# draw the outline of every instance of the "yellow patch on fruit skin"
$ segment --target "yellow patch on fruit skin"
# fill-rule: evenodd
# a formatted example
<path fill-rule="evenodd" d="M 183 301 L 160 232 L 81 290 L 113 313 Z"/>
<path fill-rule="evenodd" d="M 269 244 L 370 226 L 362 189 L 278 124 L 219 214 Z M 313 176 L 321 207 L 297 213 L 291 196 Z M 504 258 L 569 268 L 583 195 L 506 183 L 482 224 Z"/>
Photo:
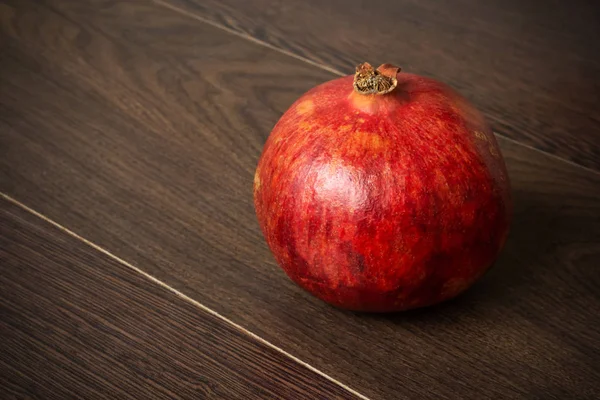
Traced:
<path fill-rule="evenodd" d="M 493 158 L 499 158 L 499 154 L 495 147 L 492 145 L 489 146 L 489 151 Z"/>
<path fill-rule="evenodd" d="M 295 107 L 298 114 L 303 115 L 308 114 L 313 112 L 315 107 L 313 101 L 309 99 L 303 101 Z"/>
<path fill-rule="evenodd" d="M 358 131 L 349 134 L 343 146 L 339 149 L 349 155 L 351 154 L 357 156 L 366 152 L 371 154 L 374 153 L 381 153 L 385 151 L 388 145 L 388 141 L 376 134 Z"/>
<path fill-rule="evenodd" d="M 340 132 L 348 132 L 352 130 L 352 126 L 350 125 L 343 125 L 338 128 L 339 133 Z"/>
<path fill-rule="evenodd" d="M 257 168 L 254 179 L 254 189 L 255 191 L 259 190 L 261 186 L 260 172 L 261 171 Z"/>
<path fill-rule="evenodd" d="M 479 131 L 475 131 L 474 134 L 475 137 L 483 141 L 487 141 L 488 140 L 486 135 L 483 132 Z"/>
<path fill-rule="evenodd" d="M 362 112 L 365 112 L 371 114 L 373 110 L 374 103 L 373 96 L 367 95 L 357 94 L 353 92 L 350 96 L 350 103 L 355 110 L 353 114 L 358 115 Z"/>
<path fill-rule="evenodd" d="M 314 122 L 310 122 L 310 120 L 302 120 L 298 125 L 301 131 L 308 132 L 312 131 L 315 127 L 315 123 Z"/>
<path fill-rule="evenodd" d="M 378 151 L 382 150 L 385 148 L 386 144 L 385 140 L 380 136 L 375 134 L 363 134 L 362 139 L 365 145 L 365 148 Z"/>

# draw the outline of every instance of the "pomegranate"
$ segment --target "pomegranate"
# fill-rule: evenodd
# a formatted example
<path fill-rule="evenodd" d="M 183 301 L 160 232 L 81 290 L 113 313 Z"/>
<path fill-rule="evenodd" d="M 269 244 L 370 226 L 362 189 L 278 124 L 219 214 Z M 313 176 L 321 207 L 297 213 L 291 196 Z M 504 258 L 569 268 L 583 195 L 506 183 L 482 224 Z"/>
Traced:
<path fill-rule="evenodd" d="M 511 215 L 510 191 L 505 165 L 493 133 L 481 114 L 462 97 L 446 85 L 428 78 L 402 72 L 397 67 L 385 64 L 376 69 L 366 63 L 358 66 L 355 74 L 324 83 L 307 92 L 288 109 L 275 126 L 264 147 L 254 178 L 254 199 L 257 218 L 269 246 L 279 264 L 293 281 L 322 300 L 345 309 L 374 312 L 391 312 L 432 305 L 456 296 L 472 285 L 494 262 L 506 241 Z"/>

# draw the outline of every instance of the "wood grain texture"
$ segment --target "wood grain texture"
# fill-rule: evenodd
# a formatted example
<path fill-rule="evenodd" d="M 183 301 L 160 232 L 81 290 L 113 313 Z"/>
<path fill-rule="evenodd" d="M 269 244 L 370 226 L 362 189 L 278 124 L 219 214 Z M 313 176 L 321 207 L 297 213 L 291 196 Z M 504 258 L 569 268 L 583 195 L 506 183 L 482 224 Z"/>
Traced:
<path fill-rule="evenodd" d="M 199 308 L 149 279 L 4 199 L 0 197 L 0 306 L 2 339 L 0 343 L 0 383 L 4 398 L 30 398 L 201 399 L 279 399 L 356 398 L 340 386 L 254 339 L 231 325 Z"/>
<path fill-rule="evenodd" d="M 491 1 L 457 0 L 309 0 L 305 1 L 285 0 L 160 0 L 200 17 L 347 74 L 351 73 L 358 63 L 366 61 L 376 64 L 389 62 L 402 66 L 405 71 L 430 76 L 445 82 L 456 88 L 484 112 L 497 132 L 527 145 L 600 171 L 600 47 L 600 3 L 592 0 L 550 1 L 495 0 Z"/>
<path fill-rule="evenodd" d="M 12 0 L 3 4 L 0 84 L 1 190 L 138 266 L 245 327 L 374 399 L 458 398 L 531 399 L 595 398 L 599 396 L 600 286 L 600 176 L 504 140 L 499 140 L 508 164 L 515 200 L 515 219 L 507 247 L 494 269 L 475 287 L 457 300 L 432 309 L 390 316 L 372 316 L 342 312 L 317 301 L 290 282 L 276 266 L 259 231 L 252 207 L 252 178 L 262 144 L 279 115 L 305 90 L 331 77 L 329 73 L 143 0 L 129 2 L 61 0 L 40 5 L 29 0 Z"/>

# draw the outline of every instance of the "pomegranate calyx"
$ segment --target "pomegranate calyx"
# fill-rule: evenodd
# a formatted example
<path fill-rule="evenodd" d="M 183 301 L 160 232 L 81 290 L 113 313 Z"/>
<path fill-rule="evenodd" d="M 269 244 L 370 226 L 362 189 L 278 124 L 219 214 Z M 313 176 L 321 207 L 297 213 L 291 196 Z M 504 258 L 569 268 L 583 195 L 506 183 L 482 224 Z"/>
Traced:
<path fill-rule="evenodd" d="M 355 91 L 361 94 L 368 95 L 372 94 L 381 95 L 389 93 L 395 89 L 397 85 L 397 74 L 400 70 L 400 68 L 391 64 L 382 64 L 375 70 L 370 64 L 365 62 L 357 66 L 356 69 L 353 86 Z"/>

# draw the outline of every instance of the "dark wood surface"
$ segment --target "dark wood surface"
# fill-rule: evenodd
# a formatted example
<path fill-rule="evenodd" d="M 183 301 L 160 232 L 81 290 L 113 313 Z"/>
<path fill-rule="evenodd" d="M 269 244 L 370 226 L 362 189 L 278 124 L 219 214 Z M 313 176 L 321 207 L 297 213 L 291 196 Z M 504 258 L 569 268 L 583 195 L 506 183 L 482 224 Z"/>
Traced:
<path fill-rule="evenodd" d="M 356 397 L 338 385 L 272 348 L 250 337 L 243 331 L 201 309 L 139 273 L 5 199 L 0 197 L 0 279 L 2 327 L 0 382 L 3 396 L 46 398 L 174 399 L 321 398 L 351 399 Z"/>
<path fill-rule="evenodd" d="M 5 199 L 0 196 L 0 282 L 1 302 L 0 381 L 4 398 L 109 399 L 166 399 L 329 398 L 350 399 L 356 397 L 341 387 L 276 350 L 250 337 L 243 331 L 201 309 L 139 273 Z"/>
<path fill-rule="evenodd" d="M 594 398 L 600 396 L 600 348 L 600 175 L 502 138 L 500 143 L 508 165 L 515 201 L 515 219 L 507 247 L 494 269 L 468 293 L 445 305 L 425 310 L 389 316 L 373 316 L 342 312 L 321 303 L 291 283 L 273 262 L 256 223 L 252 205 L 252 176 L 263 142 L 279 115 L 305 90 L 332 77 L 330 72 L 227 32 L 184 13 L 147 1 L 50 1 L 12 0 L 3 2 L 0 91 L 0 190 L 92 241 L 372 399 L 426 398 L 523 399 Z"/>
<path fill-rule="evenodd" d="M 273 46 L 346 74 L 350 73 L 358 63 L 367 61 L 377 65 L 387 61 L 402 66 L 406 71 L 430 76 L 450 84 L 475 103 L 488 117 L 497 133 L 538 149 L 600 171 L 600 44 L 600 3 L 595 0 L 554 1 L 492 0 L 484 1 L 464 0 L 254 0 L 158 0 L 240 33 L 257 38 Z"/>

